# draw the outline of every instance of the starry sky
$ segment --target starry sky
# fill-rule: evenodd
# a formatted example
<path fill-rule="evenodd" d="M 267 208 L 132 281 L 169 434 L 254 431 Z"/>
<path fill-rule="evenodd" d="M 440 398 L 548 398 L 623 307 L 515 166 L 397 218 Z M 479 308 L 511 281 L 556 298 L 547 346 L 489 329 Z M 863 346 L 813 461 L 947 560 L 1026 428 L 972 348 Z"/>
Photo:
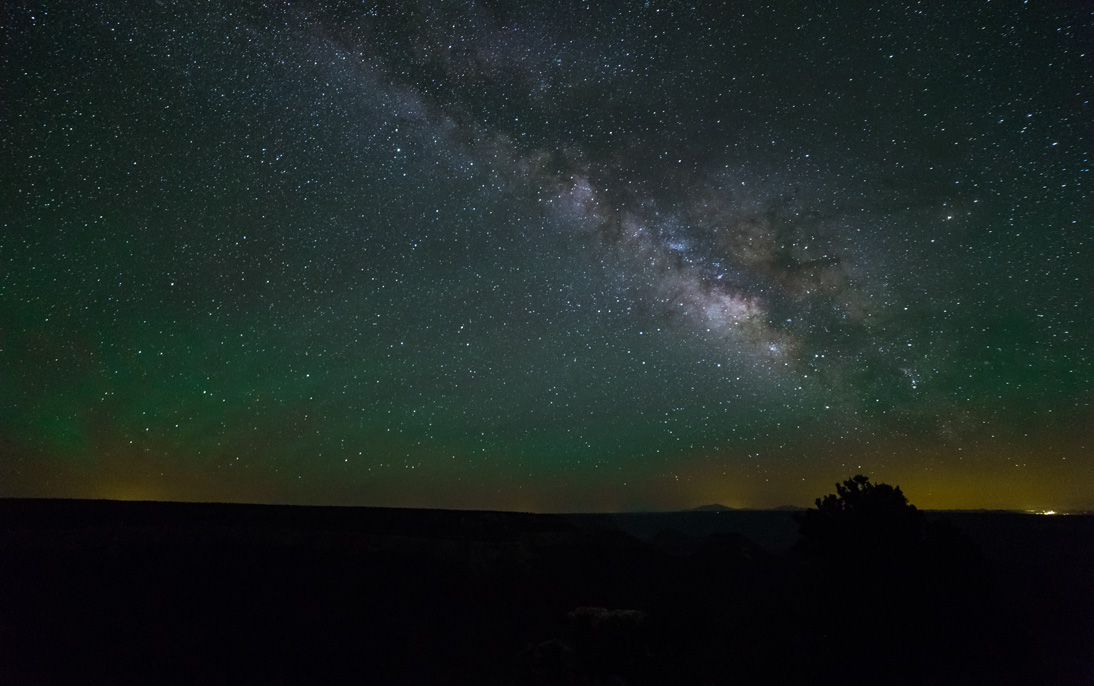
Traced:
<path fill-rule="evenodd" d="M 1085 1 L 949 0 L 942 2 L 398 2 L 72 2 L 23 0 L 0 10 L 0 495 L 567 511 L 674 509 L 716 502 L 735 507 L 804 506 L 856 472 L 897 485 L 921 508 L 1094 509 L 1094 178 L 1094 12 Z"/>

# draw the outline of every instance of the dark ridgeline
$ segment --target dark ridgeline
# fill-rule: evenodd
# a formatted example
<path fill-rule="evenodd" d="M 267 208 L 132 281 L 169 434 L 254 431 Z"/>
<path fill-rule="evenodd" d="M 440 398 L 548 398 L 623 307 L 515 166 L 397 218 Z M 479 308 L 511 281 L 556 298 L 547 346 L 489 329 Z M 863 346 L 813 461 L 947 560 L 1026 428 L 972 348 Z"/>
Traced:
<path fill-rule="evenodd" d="M 1081 552 L 1045 559 L 1066 542 L 1078 546 L 1094 530 L 1089 517 L 1053 518 L 1001 514 L 951 515 L 957 526 L 908 505 L 899 490 L 861 480 L 846 481 L 839 492 L 805 513 L 726 511 L 613 515 L 536 515 L 519 513 L 80 501 L 0 501 L 0 679 L 5 683 L 298 683 L 307 681 L 400 684 L 1060 683 L 1087 683 L 1094 661 L 1079 646 L 1094 637 L 1094 586 L 1081 584 L 1089 569 Z M 1075 564 L 1045 582 L 1054 561 Z M 967 522 L 985 554 L 962 532 Z M 798 519 L 802 536 L 791 549 Z"/>

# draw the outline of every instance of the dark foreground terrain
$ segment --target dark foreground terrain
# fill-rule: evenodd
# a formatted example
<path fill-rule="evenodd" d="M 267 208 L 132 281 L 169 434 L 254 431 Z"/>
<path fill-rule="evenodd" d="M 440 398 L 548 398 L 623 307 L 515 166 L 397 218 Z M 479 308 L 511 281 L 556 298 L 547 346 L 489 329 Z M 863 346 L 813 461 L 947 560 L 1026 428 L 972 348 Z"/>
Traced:
<path fill-rule="evenodd" d="M 927 514 L 935 543 L 895 563 L 852 552 L 844 559 L 820 560 L 793 548 L 798 528 L 788 512 L 706 512 L 612 515 L 534 515 L 513 513 L 191 504 L 0 500 L 0 683 L 680 684 L 958 684 L 1094 684 L 1094 518 L 984 513 Z"/>

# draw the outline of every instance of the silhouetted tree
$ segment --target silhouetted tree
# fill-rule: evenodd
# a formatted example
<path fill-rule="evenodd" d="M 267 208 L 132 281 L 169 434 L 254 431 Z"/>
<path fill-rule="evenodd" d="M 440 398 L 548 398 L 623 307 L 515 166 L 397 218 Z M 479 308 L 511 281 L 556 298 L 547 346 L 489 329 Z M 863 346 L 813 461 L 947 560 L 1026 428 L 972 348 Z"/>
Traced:
<path fill-rule="evenodd" d="M 1035 662 L 1027 641 L 1022 641 L 1014 623 L 1006 619 L 975 544 L 949 521 L 935 521 L 925 526 L 923 514 L 895 487 L 857 475 L 835 486 L 837 492 L 817 499 L 815 508 L 795 515 L 799 528 L 798 552 L 803 556 L 802 609 L 805 617 L 824 621 L 810 623 L 798 636 L 808 681 L 820 684 L 1027 683 Z M 856 665 L 854 673 L 847 672 L 846 665 Z"/>
<path fill-rule="evenodd" d="M 798 550 L 824 560 L 841 560 L 859 562 L 865 557 L 877 562 L 895 562 L 913 552 L 923 540 L 924 530 L 922 516 L 915 506 L 909 503 L 900 488 L 883 483 L 872 484 L 866 476 L 858 475 L 836 485 L 836 493 L 816 499 L 816 509 L 807 510 L 795 516 L 799 526 Z"/>
<path fill-rule="evenodd" d="M 916 572 L 924 531 L 921 513 L 910 503 L 898 487 L 872 482 L 865 476 L 857 475 L 837 485 L 835 493 L 816 499 L 816 508 L 795 515 L 800 530 L 797 548 L 807 562 L 804 605 L 809 616 L 825 618 L 820 626 L 800 637 L 812 649 L 810 681 L 817 683 L 869 683 L 918 684 L 923 666 L 920 659 L 930 642 L 932 620 L 921 612 L 922 586 Z M 856 664 L 861 670 L 854 679 L 843 672 L 846 664 Z"/>

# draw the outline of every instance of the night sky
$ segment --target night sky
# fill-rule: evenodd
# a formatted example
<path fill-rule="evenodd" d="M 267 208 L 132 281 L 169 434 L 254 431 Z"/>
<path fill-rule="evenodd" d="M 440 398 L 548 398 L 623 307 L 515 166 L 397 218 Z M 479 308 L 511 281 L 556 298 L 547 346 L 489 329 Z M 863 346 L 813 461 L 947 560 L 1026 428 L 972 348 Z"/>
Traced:
<path fill-rule="evenodd" d="M 1094 177 L 1094 13 L 1081 1 L 607 3 L 309 2 L 13 2 L 0 13 L 0 495 L 569 511 L 806 505 L 855 472 L 901 486 L 913 504 L 928 508 L 1094 509 Z"/>

